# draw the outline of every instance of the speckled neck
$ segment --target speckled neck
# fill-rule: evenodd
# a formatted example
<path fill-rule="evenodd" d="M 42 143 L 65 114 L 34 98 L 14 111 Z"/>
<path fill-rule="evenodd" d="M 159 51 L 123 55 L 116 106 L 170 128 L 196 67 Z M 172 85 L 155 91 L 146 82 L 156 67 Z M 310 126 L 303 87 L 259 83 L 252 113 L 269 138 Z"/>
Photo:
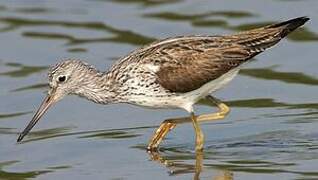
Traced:
<path fill-rule="evenodd" d="M 117 103 L 118 101 L 117 96 L 118 92 L 116 91 L 117 87 L 115 82 L 109 76 L 107 72 L 103 73 L 94 68 L 90 67 L 84 70 L 82 70 L 83 72 L 81 77 L 77 77 L 79 78 L 81 83 L 78 87 L 74 92 L 74 94 L 87 99 L 96 103 L 102 104 Z"/>

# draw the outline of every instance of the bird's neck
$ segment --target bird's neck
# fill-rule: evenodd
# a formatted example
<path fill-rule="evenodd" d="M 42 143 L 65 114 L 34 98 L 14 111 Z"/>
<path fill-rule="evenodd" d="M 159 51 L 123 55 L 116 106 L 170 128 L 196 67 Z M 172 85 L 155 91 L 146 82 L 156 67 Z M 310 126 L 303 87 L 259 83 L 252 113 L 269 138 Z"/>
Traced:
<path fill-rule="evenodd" d="M 75 92 L 75 94 L 79 95 L 79 96 L 87 98 L 87 99 L 96 103 L 105 104 L 114 103 L 118 102 L 118 97 L 117 99 L 118 91 L 116 85 L 107 73 L 102 73 L 95 69 L 91 69 L 81 77 L 82 80 L 80 86 Z"/>

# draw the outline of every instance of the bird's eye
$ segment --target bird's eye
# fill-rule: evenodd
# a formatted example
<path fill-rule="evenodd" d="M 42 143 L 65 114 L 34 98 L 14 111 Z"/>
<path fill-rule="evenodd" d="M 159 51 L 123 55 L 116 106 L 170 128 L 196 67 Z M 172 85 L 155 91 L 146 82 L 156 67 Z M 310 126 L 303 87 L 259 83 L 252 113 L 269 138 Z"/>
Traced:
<path fill-rule="evenodd" d="M 58 79 L 59 82 L 64 82 L 66 80 L 66 76 L 59 76 Z"/>

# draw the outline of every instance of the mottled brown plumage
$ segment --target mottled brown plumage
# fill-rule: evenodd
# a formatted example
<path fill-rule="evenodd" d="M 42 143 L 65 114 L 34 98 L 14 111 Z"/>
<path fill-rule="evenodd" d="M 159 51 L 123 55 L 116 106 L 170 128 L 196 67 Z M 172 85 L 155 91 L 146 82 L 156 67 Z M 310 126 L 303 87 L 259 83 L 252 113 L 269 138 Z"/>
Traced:
<path fill-rule="evenodd" d="M 234 68 L 238 66 L 253 56 L 247 49 L 237 45 L 214 48 L 207 49 L 203 52 L 194 52 L 184 51 L 177 54 L 172 57 L 178 59 L 183 63 L 163 63 L 160 69 L 157 73 L 158 77 L 157 80 L 164 88 L 168 89 L 173 92 L 184 93 L 197 89 L 203 85 L 219 77 Z"/>
<path fill-rule="evenodd" d="M 198 121 L 214 120 L 222 118 L 229 112 L 229 108 L 225 104 L 209 95 L 218 89 L 222 87 L 233 79 L 243 64 L 266 49 L 276 44 L 289 33 L 305 23 L 310 18 L 304 17 L 300 17 L 295 19 L 232 35 L 222 36 L 185 36 L 165 39 L 151 44 L 136 50 L 124 57 L 112 66 L 109 71 L 105 72 L 98 71 L 93 67 L 79 60 L 67 60 L 60 63 L 50 69 L 49 76 L 50 91 L 47 96 L 29 124 L 19 136 L 18 141 L 21 141 L 51 105 L 62 99 L 65 95 L 72 94 L 79 95 L 97 103 L 105 104 L 114 103 L 128 103 L 147 107 L 158 108 L 181 108 L 191 113 L 191 117 L 196 133 L 196 149 L 199 150 L 203 148 L 203 134 L 198 124 Z M 218 113 L 198 116 L 194 116 L 193 105 L 202 98 L 206 98 L 216 105 L 220 110 Z M 184 121 L 184 118 L 164 122 L 156 132 L 148 147 L 151 149 L 156 148 L 168 131 L 178 123 Z"/>
<path fill-rule="evenodd" d="M 156 42 L 151 45 L 138 54 L 146 64 L 151 62 L 160 64 L 160 69 L 157 73 L 157 81 L 165 88 L 172 92 L 183 93 L 192 91 L 213 80 L 218 78 L 232 69 L 237 67 L 263 51 L 279 42 L 284 37 L 289 33 L 304 23 L 305 18 L 304 17 L 292 20 L 251 30 L 228 36 L 200 36 L 180 37 L 174 38 L 174 41 L 165 40 Z M 168 43 L 161 43 L 166 41 Z"/>

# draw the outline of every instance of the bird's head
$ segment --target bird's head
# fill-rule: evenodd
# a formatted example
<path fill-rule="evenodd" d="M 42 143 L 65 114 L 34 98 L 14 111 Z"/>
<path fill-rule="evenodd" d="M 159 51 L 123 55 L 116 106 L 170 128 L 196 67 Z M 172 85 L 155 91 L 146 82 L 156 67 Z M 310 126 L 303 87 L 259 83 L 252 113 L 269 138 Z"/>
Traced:
<path fill-rule="evenodd" d="M 65 96 L 69 94 L 73 94 L 77 92 L 87 81 L 85 81 L 91 72 L 95 70 L 94 68 L 86 64 L 81 61 L 75 60 L 68 60 L 61 62 L 50 68 L 48 75 L 49 83 L 49 88 L 48 93 L 46 97 L 43 101 L 39 108 L 36 112 L 31 121 L 19 136 L 17 140 L 18 142 L 22 140 L 25 135 L 30 131 L 48 109 L 51 106 L 60 100 Z"/>

